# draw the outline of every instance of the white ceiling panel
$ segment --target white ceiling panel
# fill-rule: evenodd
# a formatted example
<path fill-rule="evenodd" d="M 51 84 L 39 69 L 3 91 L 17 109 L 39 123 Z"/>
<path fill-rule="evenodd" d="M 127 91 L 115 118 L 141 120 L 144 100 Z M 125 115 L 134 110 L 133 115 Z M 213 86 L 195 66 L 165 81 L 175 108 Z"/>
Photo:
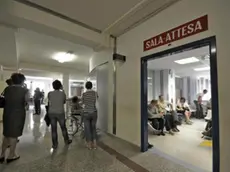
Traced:
<path fill-rule="evenodd" d="M 86 24 L 97 29 L 102 30 L 109 26 L 111 23 L 115 21 L 125 13 L 132 8 L 138 3 L 142 1 L 143 0 L 29 0 L 32 2 L 67 16 L 71 18 Z"/>
<path fill-rule="evenodd" d="M 34 63 L 49 65 L 53 66 L 68 67 L 79 69 L 83 69 L 87 71 L 88 70 L 88 66 L 89 60 L 93 54 L 93 50 L 90 48 L 81 45 L 75 44 L 71 42 L 57 38 L 30 31 L 21 28 L 17 34 L 17 40 L 19 48 L 19 54 L 20 54 L 19 58 L 21 62 Z M 52 59 L 52 57 L 55 53 L 62 52 L 68 52 L 66 51 L 71 51 L 77 56 L 76 60 L 73 61 L 68 63 L 64 63 L 62 64 Z"/>
<path fill-rule="evenodd" d="M 209 47 L 207 46 L 208 47 L 203 47 L 198 49 L 194 49 L 189 51 L 185 51 L 181 53 L 171 55 L 158 59 L 149 61 L 148 64 L 148 69 L 154 70 L 158 70 L 171 69 L 175 71 L 176 75 L 181 76 L 179 77 L 190 76 L 194 76 L 196 77 L 201 76 L 205 76 L 210 75 L 210 71 L 203 71 L 197 72 L 193 70 L 196 68 L 200 68 L 209 66 L 210 62 L 209 59 L 204 59 L 205 56 L 209 55 Z M 188 58 L 190 57 L 195 57 L 199 59 L 201 61 L 194 63 L 186 64 L 182 65 L 175 63 L 176 60 L 185 59 L 183 58 Z"/>
<path fill-rule="evenodd" d="M 99 31 L 105 32 L 115 36 L 118 36 L 131 29 L 157 14 L 180 0 L 64 0 L 25 0 L 55 12 L 73 19 L 83 25 L 88 26 Z"/>

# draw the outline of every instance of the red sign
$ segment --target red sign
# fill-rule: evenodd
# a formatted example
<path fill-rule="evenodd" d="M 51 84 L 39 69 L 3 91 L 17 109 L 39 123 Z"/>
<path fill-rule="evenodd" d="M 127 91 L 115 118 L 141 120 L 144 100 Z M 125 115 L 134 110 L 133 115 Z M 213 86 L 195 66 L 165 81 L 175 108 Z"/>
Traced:
<path fill-rule="evenodd" d="M 206 15 L 204 16 L 199 18 L 182 25 L 168 31 L 156 36 L 144 41 L 144 51 L 146 51 L 163 45 L 168 44 L 181 39 L 194 35 L 205 31 L 208 30 L 208 16 Z"/>

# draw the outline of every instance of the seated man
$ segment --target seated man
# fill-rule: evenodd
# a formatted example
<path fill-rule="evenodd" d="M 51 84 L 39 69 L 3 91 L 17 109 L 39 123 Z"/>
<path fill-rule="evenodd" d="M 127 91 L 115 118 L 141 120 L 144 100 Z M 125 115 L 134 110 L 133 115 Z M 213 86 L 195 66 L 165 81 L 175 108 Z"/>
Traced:
<path fill-rule="evenodd" d="M 212 127 L 211 127 L 206 131 L 205 131 L 201 134 L 203 134 L 203 136 L 212 138 Z"/>
<path fill-rule="evenodd" d="M 160 134 L 158 135 L 163 135 L 163 136 L 165 135 L 163 131 L 164 131 L 164 118 L 163 113 L 159 113 L 158 110 L 157 104 L 157 100 L 152 100 L 150 104 L 148 106 L 148 120 L 152 122 L 153 129 L 154 127 L 156 130 L 160 130 Z"/>
<path fill-rule="evenodd" d="M 179 132 L 179 130 L 178 130 L 174 119 L 173 114 L 172 104 L 168 103 L 167 104 L 164 100 L 164 98 L 161 94 L 159 97 L 158 104 L 158 108 L 160 113 L 163 113 L 165 121 L 165 125 L 166 129 L 169 133 L 169 134 L 174 135 L 173 131 L 175 132 Z M 168 104 L 171 108 L 168 109 Z"/>
<path fill-rule="evenodd" d="M 192 121 L 190 119 L 191 114 L 189 106 L 186 102 L 186 99 L 183 97 L 181 97 L 180 100 L 177 105 L 177 113 L 183 114 L 185 116 L 185 120 L 186 124 L 191 125 L 192 123 Z"/>

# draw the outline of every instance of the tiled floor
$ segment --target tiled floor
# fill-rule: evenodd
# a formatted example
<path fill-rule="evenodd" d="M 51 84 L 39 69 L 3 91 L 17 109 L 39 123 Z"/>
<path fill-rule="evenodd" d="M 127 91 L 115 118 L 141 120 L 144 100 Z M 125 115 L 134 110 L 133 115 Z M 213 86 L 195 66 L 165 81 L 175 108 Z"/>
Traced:
<path fill-rule="evenodd" d="M 202 120 L 198 120 L 194 119 L 194 124 L 190 126 L 188 125 L 183 125 L 179 127 L 180 131 L 182 131 L 174 136 L 167 135 L 164 137 L 160 136 L 149 136 L 149 139 L 151 143 L 155 145 L 155 151 L 164 156 L 166 156 L 170 159 L 179 163 L 185 164 L 191 168 L 196 169 L 196 171 L 212 171 L 212 148 L 210 147 L 199 146 L 205 140 L 201 138 L 201 133 L 204 129 L 206 124 L 206 122 Z"/>
<path fill-rule="evenodd" d="M 62 142 L 61 134 L 59 134 L 60 146 L 56 152 L 51 152 L 51 144 L 50 131 L 46 127 L 43 121 L 43 116 L 33 116 L 32 113 L 28 113 L 24 131 L 24 135 L 20 138 L 20 142 L 17 149 L 19 154 L 21 155 L 21 159 L 9 165 L 3 164 L 0 165 L 0 172 L 37 172 L 35 171 L 44 172 L 129 172 L 133 171 L 140 172 L 146 172 L 150 171 L 157 172 L 191 172 L 190 170 L 151 151 L 144 153 L 140 153 L 138 148 L 116 138 L 106 135 L 101 136 L 101 149 L 88 151 L 84 146 L 84 141 L 78 137 L 73 137 L 73 144 L 66 148 Z M 1 126 L 0 128 L 0 132 L 2 132 Z M 2 141 L 2 135 L 0 138 Z"/>

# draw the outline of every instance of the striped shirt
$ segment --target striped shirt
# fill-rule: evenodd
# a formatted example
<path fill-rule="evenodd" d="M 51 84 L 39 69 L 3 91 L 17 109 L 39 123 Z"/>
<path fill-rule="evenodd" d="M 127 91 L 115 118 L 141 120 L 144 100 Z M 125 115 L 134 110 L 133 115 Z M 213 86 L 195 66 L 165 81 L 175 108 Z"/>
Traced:
<path fill-rule="evenodd" d="M 97 93 L 95 91 L 91 90 L 87 90 L 84 94 L 83 92 L 82 98 L 82 102 L 84 106 L 84 112 L 88 112 L 91 113 L 97 111 L 96 106 Z"/>

